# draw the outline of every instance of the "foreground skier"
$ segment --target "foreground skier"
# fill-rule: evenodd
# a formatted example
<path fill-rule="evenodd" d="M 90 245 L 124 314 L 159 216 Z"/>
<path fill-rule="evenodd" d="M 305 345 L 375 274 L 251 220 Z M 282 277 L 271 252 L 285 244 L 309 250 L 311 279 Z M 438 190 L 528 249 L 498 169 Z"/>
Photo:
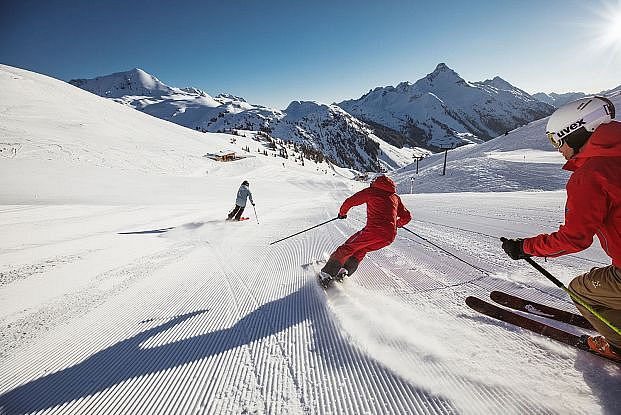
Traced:
<path fill-rule="evenodd" d="M 614 105 L 607 99 L 602 97 L 588 97 L 569 103 L 555 111 L 547 123 L 547 133 L 550 140 L 567 161 L 563 168 L 573 172 L 566 186 L 567 194 L 565 213 L 565 224 L 552 234 L 543 234 L 525 239 L 505 239 L 501 246 L 512 259 L 523 259 L 528 256 L 553 257 L 582 251 L 592 244 L 593 236 L 597 235 L 604 250 L 612 260 L 612 265 L 593 269 L 571 280 L 569 289 L 587 304 L 597 311 L 617 328 L 621 327 L 621 123 L 612 120 L 615 115 Z M 621 335 L 577 303 L 577 308 L 602 336 L 590 337 L 586 340 L 591 351 L 621 362 Z"/>
<path fill-rule="evenodd" d="M 392 243 L 396 236 L 398 227 L 406 225 L 411 219 L 410 213 L 405 207 L 396 193 L 396 185 L 388 176 L 381 175 L 372 181 L 369 187 L 356 193 L 344 201 L 339 211 L 338 218 L 345 219 L 351 207 L 367 203 L 367 222 L 364 228 L 351 236 L 347 241 L 333 252 L 319 274 L 321 284 L 325 287 L 333 280 L 342 280 L 345 276 L 353 274 L 361 261 L 368 252 L 378 250 Z"/>

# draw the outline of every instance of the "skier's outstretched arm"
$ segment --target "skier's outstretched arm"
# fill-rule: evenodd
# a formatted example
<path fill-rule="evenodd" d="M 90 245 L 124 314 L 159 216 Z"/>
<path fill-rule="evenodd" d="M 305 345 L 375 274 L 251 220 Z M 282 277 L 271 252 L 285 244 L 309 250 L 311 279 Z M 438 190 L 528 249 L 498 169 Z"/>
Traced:
<path fill-rule="evenodd" d="M 339 217 L 346 217 L 347 213 L 351 207 L 357 206 L 363 204 L 367 202 L 367 189 L 363 189 L 346 199 L 341 206 L 339 212 Z"/>
<path fill-rule="evenodd" d="M 411 215 L 409 211 L 403 204 L 399 198 L 399 203 L 397 209 L 397 217 L 398 215 L 397 223 L 397 227 L 402 227 L 409 223 L 411 220 Z"/>

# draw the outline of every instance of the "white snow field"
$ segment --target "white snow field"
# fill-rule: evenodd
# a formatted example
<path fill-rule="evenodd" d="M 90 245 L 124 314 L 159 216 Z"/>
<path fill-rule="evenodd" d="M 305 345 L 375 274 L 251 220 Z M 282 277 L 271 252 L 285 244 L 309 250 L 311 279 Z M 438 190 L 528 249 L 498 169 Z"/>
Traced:
<path fill-rule="evenodd" d="M 342 200 L 368 184 L 352 181 L 347 171 L 328 171 L 326 165 L 300 164 L 262 155 L 224 164 L 210 160 L 202 155 L 255 142 L 238 137 L 234 146 L 227 135 L 199 133 L 149 116 L 48 77 L 6 66 L 0 68 L 0 414 L 610 414 L 621 413 L 621 367 L 601 358 L 477 314 L 463 303 L 469 294 L 485 299 L 491 290 L 503 290 L 575 312 L 566 295 L 525 262 L 508 259 L 497 238 L 527 236 L 555 230 L 563 219 L 565 173 L 561 172 L 562 160 L 545 143 L 543 120 L 484 144 L 450 151 L 446 176 L 440 176 L 443 154 L 421 161 L 419 176 L 412 165 L 392 175 L 398 182 L 403 199 L 415 218 L 398 235 L 393 245 L 368 255 L 354 275 L 325 293 L 315 282 L 313 261 L 322 259 L 365 223 L 365 207 L 354 208 L 346 220 L 337 220 L 270 246 L 271 242 L 333 218 Z M 596 243 L 588 251 L 540 263 L 565 283 L 589 268 L 611 263 Z M 257 209 L 247 206 L 248 222 L 224 222 L 243 179 L 249 179 Z M 578 333 L 577 329 L 557 323 L 558 327 Z"/>

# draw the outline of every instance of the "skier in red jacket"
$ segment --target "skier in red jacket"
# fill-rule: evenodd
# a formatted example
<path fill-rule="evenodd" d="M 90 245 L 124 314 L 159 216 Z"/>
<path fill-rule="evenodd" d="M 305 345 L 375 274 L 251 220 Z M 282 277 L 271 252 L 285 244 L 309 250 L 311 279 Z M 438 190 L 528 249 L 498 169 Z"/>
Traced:
<path fill-rule="evenodd" d="M 621 122 L 613 121 L 615 109 L 611 101 L 603 97 L 588 97 L 567 104 L 553 113 L 547 124 L 547 134 L 552 143 L 563 155 L 567 161 L 563 168 L 573 172 L 566 186 L 567 196 L 565 211 L 565 224 L 560 226 L 558 231 L 525 239 L 503 239 L 502 247 L 512 259 L 523 259 L 529 256 L 552 257 L 583 251 L 592 244 L 594 234 L 599 238 L 601 246 L 612 260 L 612 265 L 594 269 L 573 279 L 569 285 L 570 290 L 599 313 L 617 328 L 621 328 Z M 577 308 L 602 336 L 586 338 L 590 351 L 621 361 L 621 336 L 581 305 L 576 304 Z"/>
<path fill-rule="evenodd" d="M 320 281 L 323 286 L 327 286 L 331 280 L 342 280 L 345 276 L 353 274 L 361 261 L 368 252 L 378 250 L 392 243 L 396 236 L 398 227 L 402 227 L 412 219 L 410 213 L 405 207 L 396 193 L 396 187 L 394 181 L 383 174 L 372 181 L 369 187 L 358 192 L 345 200 L 339 210 L 338 218 L 345 219 L 350 208 L 367 203 L 367 222 L 364 228 L 351 236 L 346 242 L 335 250 L 319 274 Z"/>

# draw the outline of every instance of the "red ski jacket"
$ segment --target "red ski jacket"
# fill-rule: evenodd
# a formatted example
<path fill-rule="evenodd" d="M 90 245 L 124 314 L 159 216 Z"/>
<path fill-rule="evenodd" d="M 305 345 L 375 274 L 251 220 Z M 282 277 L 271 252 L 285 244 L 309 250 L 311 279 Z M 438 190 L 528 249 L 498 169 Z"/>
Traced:
<path fill-rule="evenodd" d="M 601 125 L 595 130 L 578 154 L 568 161 L 563 168 L 573 172 L 566 186 L 567 196 L 565 211 L 565 224 L 560 226 L 559 230 L 550 234 L 543 234 L 524 240 L 523 248 L 525 253 L 537 256 L 554 257 L 584 250 L 592 244 L 594 235 L 598 236 L 601 245 L 616 267 L 621 268 L 621 122 L 612 121 Z"/>
<path fill-rule="evenodd" d="M 388 240 L 393 241 L 397 232 L 397 227 L 405 226 L 411 219 L 410 213 L 405 207 L 396 193 L 396 187 L 394 182 L 389 178 L 385 176 L 380 176 L 373 181 L 369 187 L 358 192 L 345 200 L 342 205 L 339 212 L 340 215 L 346 215 L 351 207 L 367 203 L 367 221 L 365 229 L 371 231 L 377 235 L 379 239 Z"/>

